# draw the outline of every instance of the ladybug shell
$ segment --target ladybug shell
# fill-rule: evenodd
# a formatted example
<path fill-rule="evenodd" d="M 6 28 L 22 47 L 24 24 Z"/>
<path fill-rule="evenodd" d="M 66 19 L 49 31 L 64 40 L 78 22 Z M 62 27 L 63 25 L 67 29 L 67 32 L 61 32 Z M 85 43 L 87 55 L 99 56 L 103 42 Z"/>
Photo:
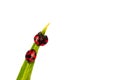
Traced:
<path fill-rule="evenodd" d="M 44 36 L 41 32 L 39 33 L 36 35 L 35 34 L 34 40 L 35 44 L 37 44 L 39 46 L 43 46 L 48 42 L 48 38 L 45 34 Z"/>
<path fill-rule="evenodd" d="M 32 49 L 33 50 L 29 50 L 26 54 L 25 57 L 28 62 L 34 62 L 36 58 L 36 51 Z"/>
<path fill-rule="evenodd" d="M 48 37 L 45 35 L 41 44 L 41 46 L 45 46 L 43 45 L 47 44 L 48 40 Z"/>

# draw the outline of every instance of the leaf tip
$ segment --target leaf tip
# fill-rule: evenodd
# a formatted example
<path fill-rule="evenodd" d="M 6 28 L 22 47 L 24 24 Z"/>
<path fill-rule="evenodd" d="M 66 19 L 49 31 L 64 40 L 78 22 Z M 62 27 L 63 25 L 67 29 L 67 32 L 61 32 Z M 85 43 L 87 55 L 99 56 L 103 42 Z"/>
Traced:
<path fill-rule="evenodd" d="M 47 29 L 50 24 L 49 22 L 43 29 L 42 32 L 44 35 Z"/>

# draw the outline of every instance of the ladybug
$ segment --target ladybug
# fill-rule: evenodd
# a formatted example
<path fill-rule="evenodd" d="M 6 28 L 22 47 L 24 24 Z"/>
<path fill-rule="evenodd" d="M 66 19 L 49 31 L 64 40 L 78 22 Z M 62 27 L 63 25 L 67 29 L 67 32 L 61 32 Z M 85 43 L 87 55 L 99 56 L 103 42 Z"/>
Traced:
<path fill-rule="evenodd" d="M 35 44 L 37 44 L 39 46 L 45 46 L 43 45 L 47 44 L 48 40 L 48 38 L 45 34 L 44 36 L 40 31 L 36 36 L 35 34 L 34 40 Z"/>
<path fill-rule="evenodd" d="M 32 49 L 28 51 L 27 52 L 25 56 L 25 59 L 29 62 L 34 62 L 36 58 L 36 51 Z"/>

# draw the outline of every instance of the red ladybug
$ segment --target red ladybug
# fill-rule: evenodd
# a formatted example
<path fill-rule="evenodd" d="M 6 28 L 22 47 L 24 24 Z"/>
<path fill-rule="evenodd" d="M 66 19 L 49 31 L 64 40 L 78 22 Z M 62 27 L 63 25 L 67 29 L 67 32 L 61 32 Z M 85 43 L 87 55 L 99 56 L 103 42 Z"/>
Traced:
<path fill-rule="evenodd" d="M 28 62 L 34 62 L 36 58 L 36 51 L 32 49 L 30 50 L 26 53 L 25 57 Z"/>
<path fill-rule="evenodd" d="M 39 33 L 36 35 L 35 34 L 34 40 L 35 44 L 37 44 L 39 46 L 43 46 L 48 42 L 48 38 L 45 34 L 44 36 L 41 32 Z"/>

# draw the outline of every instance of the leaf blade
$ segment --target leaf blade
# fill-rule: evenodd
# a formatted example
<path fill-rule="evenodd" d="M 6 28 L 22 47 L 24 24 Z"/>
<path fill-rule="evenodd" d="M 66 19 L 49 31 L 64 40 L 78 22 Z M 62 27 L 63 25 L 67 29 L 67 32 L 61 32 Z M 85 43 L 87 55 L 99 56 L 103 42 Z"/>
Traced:
<path fill-rule="evenodd" d="M 35 61 L 32 63 L 30 63 L 25 60 L 24 61 L 24 62 L 21 68 L 16 80 L 30 80 L 33 69 Z M 37 54 L 38 52 L 39 46 L 37 46 L 34 42 L 31 48 L 32 50 L 33 48 L 36 52 Z M 49 23 L 43 28 L 42 33 L 44 35 L 50 23 Z"/>

